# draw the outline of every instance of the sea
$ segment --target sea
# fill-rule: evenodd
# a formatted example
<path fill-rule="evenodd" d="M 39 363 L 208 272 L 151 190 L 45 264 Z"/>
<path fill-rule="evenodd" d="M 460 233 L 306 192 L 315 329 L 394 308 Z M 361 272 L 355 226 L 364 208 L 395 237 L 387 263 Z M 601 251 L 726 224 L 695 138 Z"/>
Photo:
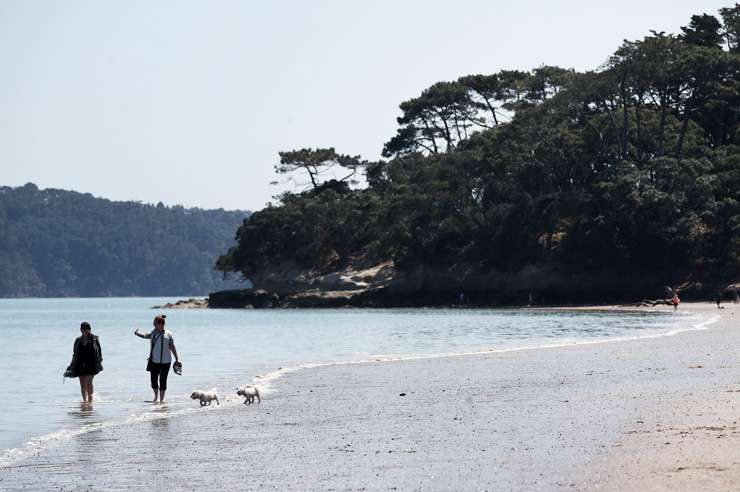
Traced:
<path fill-rule="evenodd" d="M 471 353 L 524 350 L 543 347 L 672 335 L 684 330 L 703 329 L 710 320 L 683 310 L 674 315 L 669 308 L 659 312 L 575 311 L 536 309 L 474 309 L 470 308 L 384 309 L 159 310 L 152 307 L 177 300 L 173 298 L 88 298 L 80 299 L 0 299 L 0 373 L 4 407 L 0 415 L 0 467 L 56 442 L 96 428 L 201 411 L 199 404 L 188 397 L 194 389 L 217 389 L 224 406 L 241 403 L 235 394 L 237 385 L 257 384 L 268 399 L 274 380 L 287 372 L 324 364 L 343 364 Z M 167 329 L 171 331 L 183 365 L 183 375 L 170 374 L 165 405 L 154 405 L 146 365 L 149 349 L 148 341 L 134 336 L 134 329 L 151 330 L 154 315 L 167 313 Z M 90 323 L 102 346 L 104 370 L 94 379 L 95 399 L 91 405 L 82 405 L 78 379 L 63 379 L 82 320 Z"/>

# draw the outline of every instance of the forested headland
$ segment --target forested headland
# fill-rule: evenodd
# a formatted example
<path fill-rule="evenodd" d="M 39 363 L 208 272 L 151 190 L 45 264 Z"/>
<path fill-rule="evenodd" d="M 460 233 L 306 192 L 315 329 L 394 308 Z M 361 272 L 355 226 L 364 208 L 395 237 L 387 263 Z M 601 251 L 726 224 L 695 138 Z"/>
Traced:
<path fill-rule="evenodd" d="M 342 302 L 369 305 L 435 304 L 465 298 L 477 303 L 613 301 L 660 295 L 666 285 L 714 292 L 740 275 L 740 5 L 713 14 L 694 15 L 678 33 L 649 32 L 642 39 L 626 40 L 600 66 L 585 72 L 545 64 L 528 71 L 504 70 L 488 74 L 475 74 L 433 84 L 399 106 L 398 131 L 385 142 L 382 160 L 372 162 L 324 148 L 281 152 L 277 172 L 307 184 L 304 190 L 282 194 L 274 205 L 255 213 L 237 229 L 238 243 L 217 261 L 224 272 L 239 272 L 260 286 L 295 298 L 333 290 Z"/>
<path fill-rule="evenodd" d="M 178 206 L 148 205 L 137 202 L 116 202 L 86 194 L 56 189 L 40 189 L 30 183 L 22 187 L 0 187 L 0 297 L 28 297 L 205 295 L 211 291 L 235 286 L 235 281 L 223 281 L 223 274 L 213 269 L 215 256 L 234 244 L 234 231 L 249 213 L 241 211 L 208 210 Z"/>

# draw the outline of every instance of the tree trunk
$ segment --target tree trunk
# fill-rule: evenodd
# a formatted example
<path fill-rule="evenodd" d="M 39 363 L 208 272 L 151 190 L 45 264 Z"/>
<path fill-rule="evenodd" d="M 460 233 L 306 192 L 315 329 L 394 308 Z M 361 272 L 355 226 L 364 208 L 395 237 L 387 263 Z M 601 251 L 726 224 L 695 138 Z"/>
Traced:
<path fill-rule="evenodd" d="M 483 96 L 483 98 L 492 115 L 493 121 L 495 126 L 498 126 L 498 122 L 497 117 L 495 110 L 495 109 L 487 97 Z"/>
<path fill-rule="evenodd" d="M 666 119 L 668 112 L 668 101 L 666 101 L 666 94 L 663 92 L 659 92 L 658 97 L 660 100 L 660 123 L 658 123 L 658 157 L 662 157 L 665 152 L 664 150 L 665 142 L 665 127 Z"/>
<path fill-rule="evenodd" d="M 638 97 L 637 101 L 635 105 L 636 131 L 636 157 L 638 166 L 641 166 L 642 160 L 641 137 L 641 128 L 640 109 L 642 101 L 642 94 L 640 93 Z"/>
<path fill-rule="evenodd" d="M 666 120 L 666 109 L 665 105 L 661 101 L 660 116 L 659 124 L 658 147 L 658 157 L 664 156 L 664 136 Z"/>
<path fill-rule="evenodd" d="M 458 137 L 458 141 L 462 141 L 463 139 L 460 129 L 458 116 L 456 112 L 454 119 L 454 124 L 456 132 Z"/>
<path fill-rule="evenodd" d="M 627 159 L 629 151 L 628 132 L 628 103 L 626 85 L 626 74 L 623 74 L 621 83 L 620 88 L 623 106 L 623 126 L 622 130 L 623 138 L 623 159 Z"/>
<path fill-rule="evenodd" d="M 436 154 L 438 153 L 438 149 L 434 135 L 434 133 L 429 126 L 428 121 L 424 118 L 422 118 L 425 127 L 430 134 L 431 136 L 431 141 L 433 149 L 433 153 Z"/>
<path fill-rule="evenodd" d="M 442 117 L 440 117 L 444 126 L 444 139 L 446 140 L 447 144 L 447 151 L 448 151 L 453 147 L 451 134 L 450 129 L 448 123 L 446 119 Z"/>
<path fill-rule="evenodd" d="M 609 103 L 605 101 L 604 103 L 604 107 L 609 117 L 610 123 L 614 131 L 617 142 L 620 154 L 622 150 L 621 134 L 614 115 L 613 109 Z"/>
<path fill-rule="evenodd" d="M 318 171 L 315 167 L 312 172 L 311 167 L 312 166 L 305 166 L 305 170 L 306 169 L 308 173 L 314 189 L 316 189 L 318 186 L 315 178 L 315 174 L 318 174 Z"/>
<path fill-rule="evenodd" d="M 684 117 L 678 139 L 676 155 L 676 159 L 680 162 L 682 158 L 682 149 L 684 141 L 685 134 L 687 130 L 688 122 L 689 122 L 688 111 L 684 116 Z"/>

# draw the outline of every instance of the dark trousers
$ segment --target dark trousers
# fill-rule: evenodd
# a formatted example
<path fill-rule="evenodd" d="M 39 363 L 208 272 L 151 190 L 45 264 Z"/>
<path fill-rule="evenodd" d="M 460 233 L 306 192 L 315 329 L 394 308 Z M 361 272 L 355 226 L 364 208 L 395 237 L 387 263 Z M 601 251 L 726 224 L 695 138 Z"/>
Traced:
<path fill-rule="evenodd" d="M 152 370 L 150 371 L 151 379 L 151 386 L 154 390 L 158 390 L 165 391 L 167 388 L 167 382 L 168 374 L 170 369 L 171 363 L 161 364 L 156 363 L 152 363 Z"/>

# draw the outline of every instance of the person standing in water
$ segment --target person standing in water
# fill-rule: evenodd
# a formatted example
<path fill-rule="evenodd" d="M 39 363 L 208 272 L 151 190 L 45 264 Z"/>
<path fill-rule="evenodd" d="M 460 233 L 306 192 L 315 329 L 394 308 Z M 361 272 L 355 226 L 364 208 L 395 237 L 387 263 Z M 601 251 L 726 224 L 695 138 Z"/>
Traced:
<path fill-rule="evenodd" d="M 154 329 L 148 333 L 141 333 L 137 327 L 134 334 L 141 338 L 150 339 L 150 357 L 147 365 L 147 369 L 150 373 L 151 379 L 151 384 L 154 394 L 152 403 L 164 402 L 165 394 L 167 387 L 167 380 L 171 364 L 171 354 L 174 355 L 176 362 L 179 362 L 178 354 L 175 346 L 172 332 L 165 330 L 165 315 L 159 315 L 154 318 L 153 324 Z"/>
<path fill-rule="evenodd" d="M 674 312 L 676 312 L 681 301 L 677 293 L 674 293 L 672 297 L 671 302 L 673 306 L 674 310 Z"/>
<path fill-rule="evenodd" d="M 68 369 L 79 378 L 81 394 L 83 403 L 91 403 L 93 399 L 94 388 L 93 385 L 93 377 L 103 370 L 102 363 L 102 351 L 98 337 L 92 334 L 91 327 L 88 322 L 82 322 L 80 326 L 81 336 L 75 340 L 73 348 L 73 357 Z"/>

